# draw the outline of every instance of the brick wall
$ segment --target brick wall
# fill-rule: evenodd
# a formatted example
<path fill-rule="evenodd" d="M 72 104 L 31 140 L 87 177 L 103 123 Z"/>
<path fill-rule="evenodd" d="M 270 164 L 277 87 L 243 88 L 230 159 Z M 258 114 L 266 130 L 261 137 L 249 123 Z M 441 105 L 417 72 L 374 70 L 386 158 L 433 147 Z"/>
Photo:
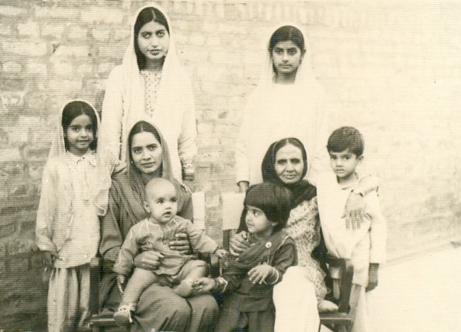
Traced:
<path fill-rule="evenodd" d="M 456 107 L 461 103 L 461 53 L 461 5 L 449 0 L 430 1 L 313 1 L 300 3 L 291 1 L 168 1 L 159 2 L 169 12 L 176 35 L 179 53 L 192 78 L 197 106 L 199 155 L 197 172 L 198 186 L 207 192 L 207 230 L 215 237 L 220 237 L 220 192 L 234 190 L 233 147 L 243 106 L 258 77 L 261 39 L 267 29 L 277 23 L 291 21 L 300 24 L 307 33 L 309 44 L 308 53 L 316 74 L 330 96 L 337 101 L 336 123 L 358 126 L 366 136 L 368 165 L 382 178 L 382 205 L 389 222 L 389 255 L 391 259 L 410 253 L 429 249 L 461 237 L 459 188 L 461 177 L 459 173 L 461 133 L 458 129 L 461 119 Z M 39 280 L 40 260 L 31 253 L 41 174 L 49 146 L 49 133 L 61 104 L 70 98 L 86 98 L 101 109 L 104 82 L 112 68 L 120 62 L 128 42 L 130 16 L 145 2 L 125 0 L 21 0 L 2 0 L 0 4 L 0 274 L 0 330 L 38 330 L 44 328 L 45 319 L 46 288 Z"/>

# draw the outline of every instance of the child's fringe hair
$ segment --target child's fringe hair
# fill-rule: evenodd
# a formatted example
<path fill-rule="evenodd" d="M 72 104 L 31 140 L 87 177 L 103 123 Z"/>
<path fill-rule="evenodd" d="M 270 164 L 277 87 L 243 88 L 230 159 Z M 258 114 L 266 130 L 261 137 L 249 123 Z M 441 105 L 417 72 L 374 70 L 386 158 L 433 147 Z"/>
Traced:
<path fill-rule="evenodd" d="M 270 221 L 275 223 L 274 232 L 276 232 L 282 229 L 286 226 L 292 206 L 292 196 L 289 190 L 279 185 L 269 182 L 253 185 L 247 190 L 244 202 L 245 207 L 242 213 L 239 230 L 246 230 L 245 217 L 247 212 L 246 207 L 251 206 L 256 207 L 262 210 Z"/>

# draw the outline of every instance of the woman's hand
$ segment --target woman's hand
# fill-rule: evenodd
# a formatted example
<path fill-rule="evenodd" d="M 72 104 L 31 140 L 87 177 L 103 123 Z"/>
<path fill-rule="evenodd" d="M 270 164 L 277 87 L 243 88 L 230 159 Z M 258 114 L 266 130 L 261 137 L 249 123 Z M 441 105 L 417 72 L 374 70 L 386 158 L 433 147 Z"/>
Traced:
<path fill-rule="evenodd" d="M 181 232 L 175 234 L 175 240 L 170 241 L 169 244 L 169 248 L 172 250 L 179 251 L 180 253 L 181 254 L 186 255 L 191 253 L 191 250 L 187 234 L 185 233 Z"/>
<path fill-rule="evenodd" d="M 265 263 L 257 266 L 251 269 L 248 273 L 250 282 L 254 283 L 255 284 L 261 284 L 265 283 L 266 279 L 274 275 L 275 273 L 275 269 L 271 266 Z"/>
<path fill-rule="evenodd" d="M 229 242 L 229 249 L 230 253 L 234 256 L 238 256 L 244 251 L 249 248 L 248 238 L 248 234 L 244 231 L 242 231 L 242 232 L 234 234 L 231 238 Z"/>
<path fill-rule="evenodd" d="M 137 255 L 134 260 L 134 264 L 137 268 L 141 268 L 141 269 L 153 271 L 157 269 L 159 266 L 164 256 L 160 253 L 153 251 L 146 251 Z"/>
<path fill-rule="evenodd" d="M 206 277 L 203 277 L 196 280 L 192 283 L 192 287 L 194 291 L 195 294 L 211 292 L 212 290 L 216 288 L 216 283 L 215 279 L 210 278 Z"/>
<path fill-rule="evenodd" d="M 371 263 L 369 267 L 369 277 L 368 284 L 366 288 L 367 293 L 368 292 L 371 291 L 377 287 L 378 283 L 378 276 L 379 264 L 373 263 Z"/>
<path fill-rule="evenodd" d="M 347 229 L 351 229 L 355 230 L 360 228 L 361 224 L 364 220 L 365 214 L 365 201 L 363 196 L 355 192 L 351 192 L 347 200 L 343 217 L 345 217 L 346 221 L 346 225 Z"/>
<path fill-rule="evenodd" d="M 55 259 L 58 257 L 56 253 L 49 251 L 43 251 L 42 254 L 42 265 L 47 269 L 51 269 L 53 266 Z"/>
<path fill-rule="evenodd" d="M 187 163 L 183 163 L 182 168 L 183 174 L 183 180 L 186 181 L 190 181 L 190 182 L 194 181 L 195 177 L 195 170 L 193 164 L 190 162 L 185 162 Z"/>
<path fill-rule="evenodd" d="M 239 192 L 241 193 L 245 193 L 249 187 L 249 182 L 245 181 L 240 181 L 239 183 L 238 181 Z"/>

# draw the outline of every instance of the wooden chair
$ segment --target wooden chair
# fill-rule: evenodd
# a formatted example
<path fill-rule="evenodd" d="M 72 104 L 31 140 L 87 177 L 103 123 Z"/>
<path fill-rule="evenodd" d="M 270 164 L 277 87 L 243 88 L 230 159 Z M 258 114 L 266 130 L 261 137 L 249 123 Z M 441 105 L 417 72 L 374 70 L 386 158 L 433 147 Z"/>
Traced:
<path fill-rule="evenodd" d="M 94 257 L 90 263 L 90 308 L 91 312 L 90 327 L 93 332 L 115 332 L 128 331 L 129 327 L 119 327 L 115 322 L 112 312 L 106 311 L 101 308 L 99 304 L 99 298 L 100 280 L 103 270 L 103 259 L 99 257 Z M 192 194 L 192 202 L 194 209 L 194 223 L 204 230 L 205 226 L 205 198 L 203 192 L 196 192 Z M 216 271 L 216 264 L 212 259 L 211 266 L 212 271 Z"/>
<path fill-rule="evenodd" d="M 338 309 L 336 312 L 320 313 L 320 321 L 319 332 L 321 329 L 321 325 L 325 325 L 330 329 L 336 332 L 351 332 L 355 316 L 355 310 L 356 304 L 351 304 L 351 297 L 352 285 L 354 270 L 352 265 L 347 261 L 343 259 L 332 259 L 334 258 L 328 260 L 328 264 L 330 271 L 335 268 L 339 273 L 339 294 L 335 294 L 335 298 L 337 299 Z M 331 278 L 337 279 L 336 275 Z"/>

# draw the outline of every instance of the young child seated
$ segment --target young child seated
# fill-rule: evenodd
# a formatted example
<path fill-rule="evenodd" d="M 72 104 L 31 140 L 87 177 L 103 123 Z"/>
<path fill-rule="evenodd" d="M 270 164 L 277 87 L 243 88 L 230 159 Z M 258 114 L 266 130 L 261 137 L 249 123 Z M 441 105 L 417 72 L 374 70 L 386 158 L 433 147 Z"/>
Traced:
<path fill-rule="evenodd" d="M 212 290 L 219 293 L 226 293 L 215 331 L 225 332 L 248 326 L 248 332 L 269 332 L 274 330 L 275 310 L 272 298 L 272 291 L 275 284 L 281 281 L 283 274 L 288 267 L 296 264 L 296 249 L 294 241 L 283 231 L 288 219 L 291 208 L 291 194 L 287 189 L 271 183 L 261 183 L 248 188 L 244 202 L 245 206 L 241 222 L 248 231 L 250 246 L 237 257 L 230 256 L 225 259 L 221 276 L 215 279 L 209 278 L 201 278 L 194 282 L 193 286 L 200 292 L 206 292 Z"/>
<path fill-rule="evenodd" d="M 177 211 L 177 196 L 174 184 L 163 178 L 154 178 L 147 183 L 145 187 L 147 203 L 146 208 L 149 212 L 150 216 L 131 227 L 121 248 L 116 262 L 113 269 L 117 274 L 117 281 L 121 291 L 132 270 L 134 257 L 141 251 L 154 250 L 162 255 L 161 264 L 155 271 L 150 271 L 139 268 L 135 268 L 123 292 L 122 300 L 118 309 L 114 314 L 114 318 L 119 325 L 124 325 L 132 322 L 131 312 L 135 310 L 138 300 L 144 289 L 154 283 L 170 286 L 180 296 L 185 297 L 193 295 L 192 281 L 207 274 L 207 266 L 205 262 L 197 259 L 192 255 L 184 255 L 176 251 L 169 249 L 168 243 L 174 238 L 176 233 L 186 233 L 190 242 L 193 251 L 205 254 L 213 253 L 220 257 L 224 257 L 227 253 L 224 249 L 219 249 L 217 243 L 209 237 L 205 235 L 203 231 L 195 227 L 191 221 L 176 215 Z"/>
<path fill-rule="evenodd" d="M 386 222 L 381 212 L 377 192 L 372 191 L 364 195 L 365 209 L 364 222 L 357 230 L 348 229 L 344 220 L 343 211 L 348 197 L 358 184 L 360 178 L 357 168 L 363 159 L 364 141 L 360 132 L 352 127 L 341 127 L 333 132 L 328 140 L 327 149 L 330 156 L 330 165 L 333 172 L 320 176 L 317 186 L 317 196 L 321 226 L 329 256 L 349 260 L 354 269 L 353 284 L 351 296 L 351 307 L 356 309 L 356 316 L 353 331 L 369 331 L 366 314 L 365 289 L 369 291 L 376 287 L 378 280 L 378 272 L 379 264 L 384 261 L 386 237 Z M 338 293 L 339 285 L 337 271 L 330 271 L 334 282 L 334 293 Z"/>

